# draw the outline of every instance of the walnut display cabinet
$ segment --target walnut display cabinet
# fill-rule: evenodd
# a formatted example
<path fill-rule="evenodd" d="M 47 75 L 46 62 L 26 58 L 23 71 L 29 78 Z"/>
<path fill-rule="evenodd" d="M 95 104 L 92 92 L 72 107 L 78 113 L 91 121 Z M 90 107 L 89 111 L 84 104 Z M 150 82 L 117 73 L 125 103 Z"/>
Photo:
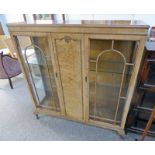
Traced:
<path fill-rule="evenodd" d="M 8 26 L 12 39 L 17 50 L 17 53 L 31 97 L 35 107 L 35 115 L 42 114 L 56 116 L 88 124 L 111 129 L 123 134 L 127 116 L 134 90 L 140 65 L 147 33 L 148 31 L 148 26 L 138 21 L 96 21 L 79 21 L 79 23 L 75 23 L 68 22 L 64 23 L 42 24 L 11 24 Z"/>

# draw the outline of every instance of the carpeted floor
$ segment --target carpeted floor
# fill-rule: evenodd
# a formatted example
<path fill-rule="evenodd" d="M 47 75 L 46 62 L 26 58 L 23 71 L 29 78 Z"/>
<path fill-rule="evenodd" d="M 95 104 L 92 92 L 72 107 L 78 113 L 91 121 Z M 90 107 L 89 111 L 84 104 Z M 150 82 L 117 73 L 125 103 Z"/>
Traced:
<path fill-rule="evenodd" d="M 38 121 L 33 114 L 33 107 L 31 103 L 30 97 L 29 95 L 22 75 L 21 75 L 13 79 L 14 90 L 11 90 L 7 80 L 0 80 L 0 140 L 38 140 L 49 140 L 53 141 L 62 140 L 62 141 L 66 140 L 83 141 L 83 140 L 88 141 L 92 140 L 95 141 L 102 140 L 100 141 L 107 140 L 111 141 L 128 140 L 133 140 L 136 138 L 140 138 L 140 136 L 132 133 L 128 133 L 127 135 L 123 137 L 119 136 L 116 132 L 109 130 L 86 125 L 66 120 L 53 117 L 45 116 L 41 116 Z M 146 137 L 146 140 L 155 140 L 155 138 L 151 137 Z"/>

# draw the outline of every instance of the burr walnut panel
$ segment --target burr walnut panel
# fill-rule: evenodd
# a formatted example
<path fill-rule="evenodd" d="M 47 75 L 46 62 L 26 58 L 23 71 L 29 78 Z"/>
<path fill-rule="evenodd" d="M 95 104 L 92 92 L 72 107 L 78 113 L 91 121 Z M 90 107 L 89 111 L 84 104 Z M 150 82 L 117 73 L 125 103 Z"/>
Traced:
<path fill-rule="evenodd" d="M 64 95 L 64 99 L 66 111 L 66 115 L 73 118 L 82 120 L 83 115 L 82 92 L 82 36 L 80 35 L 68 35 L 68 33 L 66 37 L 66 35 L 58 35 L 54 37 L 55 50 L 57 55 L 58 62 L 60 70 L 60 74 L 62 85 L 62 87 Z"/>

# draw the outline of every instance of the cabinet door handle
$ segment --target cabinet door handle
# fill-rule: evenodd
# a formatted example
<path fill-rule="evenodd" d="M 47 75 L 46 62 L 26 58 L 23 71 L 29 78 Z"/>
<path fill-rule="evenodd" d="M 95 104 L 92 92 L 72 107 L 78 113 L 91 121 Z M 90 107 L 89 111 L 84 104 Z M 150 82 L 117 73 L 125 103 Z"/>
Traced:
<path fill-rule="evenodd" d="M 55 74 L 56 78 L 58 77 L 57 71 Z"/>
<path fill-rule="evenodd" d="M 87 76 L 85 76 L 85 82 L 87 82 Z"/>

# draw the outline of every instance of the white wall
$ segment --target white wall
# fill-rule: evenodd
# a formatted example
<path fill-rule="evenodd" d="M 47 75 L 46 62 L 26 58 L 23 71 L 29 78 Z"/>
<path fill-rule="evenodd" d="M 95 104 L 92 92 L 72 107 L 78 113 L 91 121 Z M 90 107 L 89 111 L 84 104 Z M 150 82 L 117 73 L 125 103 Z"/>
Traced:
<path fill-rule="evenodd" d="M 5 18 L 5 15 L 4 14 L 0 14 L 0 21 L 4 31 L 5 35 L 8 35 L 9 34 L 8 29 L 6 23 L 7 25 L 7 22 Z"/>
<path fill-rule="evenodd" d="M 132 20 L 134 16 L 133 14 L 66 14 L 66 19 L 69 20 Z"/>
<path fill-rule="evenodd" d="M 146 14 L 148 15 L 142 14 L 66 14 L 66 19 L 69 20 L 141 20 L 145 22 L 145 23 L 150 25 L 151 26 L 155 26 L 155 14 Z"/>
<path fill-rule="evenodd" d="M 151 26 L 155 26 L 155 14 L 136 14 L 134 18 L 134 19 L 139 20 L 141 20 L 145 22 L 145 23 L 150 25 Z"/>
<path fill-rule="evenodd" d="M 131 14 L 103 14 L 105 15 L 99 14 L 95 14 L 97 15 L 93 15 L 94 20 L 101 20 L 99 19 L 106 20 L 133 20 L 133 16 L 135 15 Z"/>
<path fill-rule="evenodd" d="M 5 35 L 9 35 L 8 29 L 7 26 L 8 22 L 9 23 L 24 22 L 24 19 L 22 14 L 0 14 L 0 21 L 2 25 Z"/>
<path fill-rule="evenodd" d="M 22 14 L 5 14 L 5 16 L 7 23 L 11 23 L 24 22 L 24 19 Z"/>
<path fill-rule="evenodd" d="M 9 35 L 8 28 L 7 27 L 7 23 L 23 22 L 24 22 L 24 19 L 22 14 L 0 14 L 0 21 L 2 25 L 5 35 Z"/>
<path fill-rule="evenodd" d="M 26 14 L 25 13 L 26 17 L 28 23 L 33 23 L 34 19 L 33 20 L 33 15 L 31 14 Z"/>

